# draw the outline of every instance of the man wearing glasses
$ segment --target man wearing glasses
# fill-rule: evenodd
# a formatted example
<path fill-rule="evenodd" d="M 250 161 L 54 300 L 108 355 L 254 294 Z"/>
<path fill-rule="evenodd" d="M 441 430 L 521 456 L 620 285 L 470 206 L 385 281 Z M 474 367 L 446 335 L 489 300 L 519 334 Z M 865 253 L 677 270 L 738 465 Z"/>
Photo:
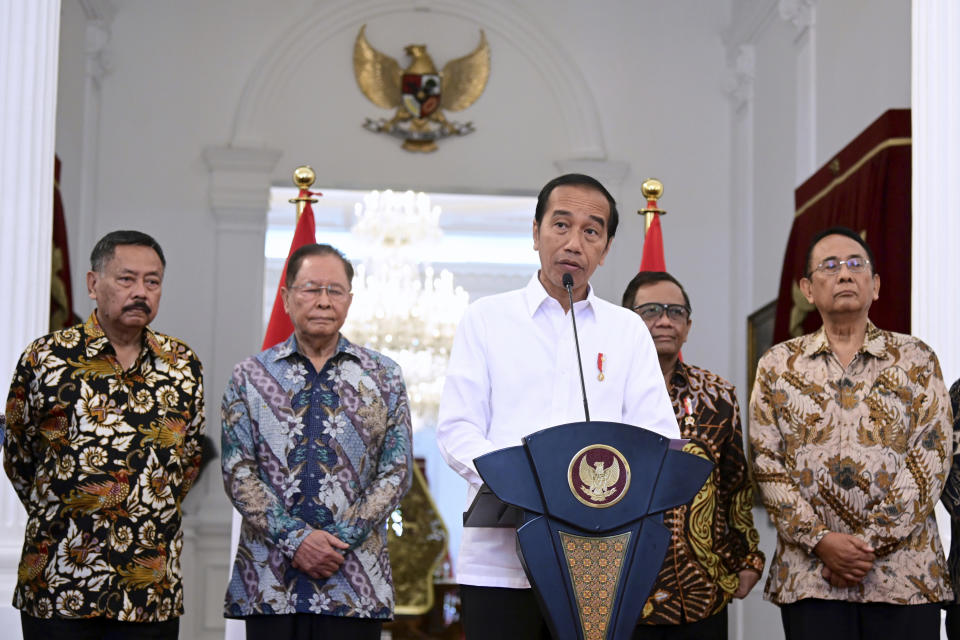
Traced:
<path fill-rule="evenodd" d="M 351 343 L 339 333 L 351 304 L 352 265 L 332 246 L 312 244 L 298 249 L 289 257 L 282 297 L 295 331 L 286 341 L 238 363 L 224 395 L 222 407 L 222 464 L 226 492 L 243 518 L 233 573 L 226 595 L 226 617 L 245 619 L 247 640 L 310 639 L 380 639 L 382 620 L 391 618 L 394 598 L 384 522 L 411 485 L 412 443 L 408 399 L 399 365 L 379 353 Z"/>
<path fill-rule="evenodd" d="M 727 639 L 727 604 L 734 598 L 744 598 L 760 578 L 764 565 L 764 554 L 758 550 L 759 538 L 752 519 L 753 489 L 748 477 L 739 410 L 734 385 L 709 371 L 683 362 L 679 356 L 692 324 L 690 299 L 681 284 L 668 272 L 639 272 L 626 287 L 621 305 L 634 310 L 646 323 L 657 350 L 660 366 L 683 437 L 691 440 L 686 450 L 713 461 L 716 469 L 691 503 L 665 512 L 664 523 L 672 532 L 671 545 L 634 636 L 634 640 Z"/>
<path fill-rule="evenodd" d="M 779 605 L 786 636 L 792 640 L 845 638 L 939 638 L 940 603 L 953 598 L 934 514 L 953 456 L 950 403 L 936 355 L 917 338 L 878 329 L 868 318 L 869 305 L 879 296 L 880 280 L 871 249 L 855 231 L 836 226 L 815 235 L 807 252 L 806 275 L 798 282 L 804 297 L 818 309 L 824 324 L 818 331 L 774 346 L 760 359 L 751 401 L 750 441 L 755 475 L 765 505 L 779 534 L 764 597 Z"/>

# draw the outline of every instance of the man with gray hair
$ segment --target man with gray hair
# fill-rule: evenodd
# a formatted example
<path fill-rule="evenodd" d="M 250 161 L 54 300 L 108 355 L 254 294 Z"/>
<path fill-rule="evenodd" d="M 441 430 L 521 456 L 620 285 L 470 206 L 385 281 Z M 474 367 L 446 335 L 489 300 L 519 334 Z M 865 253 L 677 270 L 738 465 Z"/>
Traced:
<path fill-rule="evenodd" d="M 311 244 L 298 248 L 289 258 L 281 296 L 295 330 L 285 341 L 237 364 L 224 396 L 222 407 L 222 462 L 225 490 L 242 517 L 239 546 L 226 596 L 225 617 L 245 619 L 247 640 L 332 639 L 379 640 L 383 621 L 392 618 L 394 596 L 384 523 L 411 485 L 412 441 L 408 400 L 400 367 L 383 355 L 350 342 L 340 334 L 351 303 L 352 266 L 340 252 L 328 245 Z"/>
<path fill-rule="evenodd" d="M 150 329 L 149 324 L 157 314 L 165 268 L 163 250 L 151 236 L 137 231 L 115 231 L 104 236 L 93 249 L 87 280 L 89 296 L 98 304 L 85 323 L 38 338 L 26 348 L 16 369 L 8 396 L 5 470 L 27 512 L 27 526 L 13 605 L 21 610 L 24 640 L 45 640 L 81 638 L 176 639 L 184 602 L 180 571 L 182 501 L 199 473 L 204 415 L 202 368 L 197 357 L 184 342 Z"/>

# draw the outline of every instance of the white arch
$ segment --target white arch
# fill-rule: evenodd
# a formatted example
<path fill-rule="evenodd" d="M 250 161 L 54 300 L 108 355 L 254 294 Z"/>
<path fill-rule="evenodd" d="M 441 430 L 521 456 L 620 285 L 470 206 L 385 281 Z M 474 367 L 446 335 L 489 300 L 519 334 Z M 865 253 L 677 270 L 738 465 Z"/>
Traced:
<path fill-rule="evenodd" d="M 485 29 L 500 34 L 527 58 L 553 93 L 569 139 L 570 149 L 568 157 L 601 160 L 606 159 L 606 150 L 597 107 L 584 76 L 565 50 L 554 42 L 536 26 L 536 21 L 512 4 L 463 0 L 434 0 L 401 4 L 393 0 L 343 0 L 329 10 L 317 11 L 306 19 L 296 21 L 267 51 L 257 62 L 245 85 L 235 116 L 231 138 L 231 147 L 263 147 L 262 132 L 271 115 L 272 95 L 303 70 L 299 64 L 308 51 L 316 48 L 335 34 L 383 14 L 412 11 L 420 8 L 477 22 Z"/>

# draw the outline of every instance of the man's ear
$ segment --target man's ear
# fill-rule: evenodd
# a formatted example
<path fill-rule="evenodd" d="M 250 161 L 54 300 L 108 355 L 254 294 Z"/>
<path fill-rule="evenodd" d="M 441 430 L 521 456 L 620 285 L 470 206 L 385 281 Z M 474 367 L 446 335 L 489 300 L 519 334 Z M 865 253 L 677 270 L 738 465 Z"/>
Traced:
<path fill-rule="evenodd" d="M 99 274 L 93 270 L 87 272 L 86 277 L 86 281 L 88 292 L 89 298 L 95 300 L 96 298 L 95 291 L 95 287 L 99 277 Z"/>
<path fill-rule="evenodd" d="M 799 287 L 804 296 L 809 303 L 813 305 L 812 283 L 808 277 L 804 276 L 798 281 Z"/>

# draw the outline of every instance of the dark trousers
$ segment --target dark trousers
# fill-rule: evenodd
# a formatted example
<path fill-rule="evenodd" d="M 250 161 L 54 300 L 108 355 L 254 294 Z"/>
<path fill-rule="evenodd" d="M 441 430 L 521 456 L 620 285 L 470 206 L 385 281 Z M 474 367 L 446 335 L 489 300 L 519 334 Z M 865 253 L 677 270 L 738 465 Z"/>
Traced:
<path fill-rule="evenodd" d="M 632 636 L 632 640 L 728 640 L 728 619 L 727 610 L 725 606 L 721 612 L 707 618 L 695 622 L 672 625 L 639 625 Z"/>
<path fill-rule="evenodd" d="M 878 638 L 909 638 L 913 640 L 938 640 L 940 636 L 940 604 L 899 605 L 884 603 L 860 603 L 814 599 L 804 599 L 797 602 L 780 606 L 786 640 L 872 640 Z"/>
<path fill-rule="evenodd" d="M 541 613 L 532 589 L 518 589 L 464 585 L 460 585 L 461 615 L 466 640 L 493 640 L 500 639 L 549 640 L 551 636 L 546 622 Z"/>
<path fill-rule="evenodd" d="M 382 626 L 382 619 L 357 618 L 301 613 L 294 614 L 253 616 L 245 618 L 246 634 L 247 640 L 345 640 L 379 640 Z"/>
<path fill-rule="evenodd" d="M 103 618 L 81 619 L 67 619 L 59 618 L 45 619 L 37 618 L 21 612 L 21 621 L 24 640 L 178 640 L 179 618 L 161 622 L 126 622 Z"/>
<path fill-rule="evenodd" d="M 944 607 L 946 611 L 946 616 L 945 627 L 948 640 L 960 640 L 960 604 L 949 604 Z"/>

